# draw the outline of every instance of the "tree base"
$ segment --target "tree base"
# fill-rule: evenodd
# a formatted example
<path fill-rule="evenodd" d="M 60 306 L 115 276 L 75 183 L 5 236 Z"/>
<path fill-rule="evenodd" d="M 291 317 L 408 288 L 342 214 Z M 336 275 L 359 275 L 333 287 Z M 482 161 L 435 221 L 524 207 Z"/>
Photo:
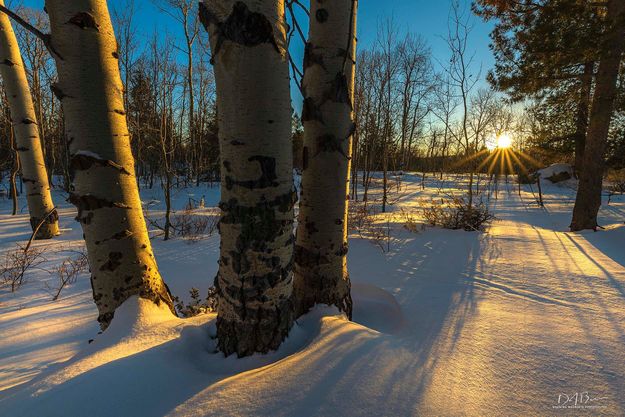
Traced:
<path fill-rule="evenodd" d="M 259 353 L 264 354 L 277 349 L 288 335 L 293 323 L 293 308 L 290 300 L 285 300 L 280 306 L 270 309 L 245 310 L 243 320 L 229 320 L 217 315 L 217 332 L 218 348 L 226 356 L 236 353 L 239 358 Z"/>
<path fill-rule="evenodd" d="M 340 285 L 326 286 L 322 288 L 305 285 L 301 286 L 296 285 L 294 292 L 296 317 L 298 318 L 307 313 L 317 304 L 324 304 L 335 307 L 345 314 L 350 321 L 352 318 L 353 304 L 351 296 L 351 283 L 348 277 L 341 280 Z"/>
<path fill-rule="evenodd" d="M 60 234 L 58 224 L 45 224 L 40 227 L 36 234 L 34 238 L 36 240 L 45 240 L 54 238 Z"/>
<path fill-rule="evenodd" d="M 30 220 L 31 227 L 35 235 L 34 240 L 43 240 L 50 239 L 59 235 L 60 233 L 58 223 L 59 216 L 57 210 L 53 209 L 44 218 L 31 217 Z"/>

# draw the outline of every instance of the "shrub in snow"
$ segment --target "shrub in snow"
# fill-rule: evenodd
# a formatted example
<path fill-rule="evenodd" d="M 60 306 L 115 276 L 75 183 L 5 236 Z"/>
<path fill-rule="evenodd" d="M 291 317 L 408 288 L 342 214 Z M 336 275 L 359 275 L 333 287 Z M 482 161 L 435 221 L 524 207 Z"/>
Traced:
<path fill-rule="evenodd" d="M 57 279 L 54 285 L 48 282 L 44 284 L 46 291 L 52 295 L 52 300 L 54 301 L 58 300 L 63 289 L 69 285 L 74 284 L 80 274 L 89 271 L 89 265 L 86 251 L 84 249 L 77 252 L 77 256 L 64 259 L 60 264 L 50 272 L 55 275 Z"/>
<path fill-rule="evenodd" d="M 219 216 L 203 209 L 203 202 L 201 199 L 198 209 L 191 205 L 187 205 L 184 210 L 172 213 L 171 220 L 170 229 L 174 235 L 186 239 L 191 242 L 196 242 L 207 236 L 211 236 L 217 229 L 219 220 Z M 144 215 L 149 225 L 163 231 L 166 229 L 160 222 L 149 217 L 149 213 L 146 209 Z"/>
<path fill-rule="evenodd" d="M 205 300 L 200 300 L 199 290 L 193 287 L 189 292 L 190 293 L 191 301 L 189 304 L 185 304 L 184 301 L 179 299 L 179 297 L 175 296 L 173 298 L 176 308 L 180 315 L 184 317 L 191 317 L 210 312 L 216 311 L 217 305 L 216 287 L 209 288 L 208 294 Z"/>
<path fill-rule="evenodd" d="M 447 198 L 441 198 L 439 204 L 438 200 L 433 200 L 428 204 L 422 206 L 423 216 L 430 225 L 437 226 L 448 229 L 456 230 L 461 229 L 468 231 L 479 231 L 484 229 L 495 217 L 483 202 L 475 203 L 470 207 L 464 198 L 452 196 Z"/>
<path fill-rule="evenodd" d="M 420 230 L 424 230 L 425 225 L 417 221 L 417 216 L 413 213 L 401 207 L 401 216 L 404 228 L 412 233 L 416 233 Z"/>
<path fill-rule="evenodd" d="M 177 235 L 191 241 L 197 241 L 206 235 L 211 236 L 217 228 L 218 222 L 218 216 L 210 215 L 203 215 L 195 212 L 193 208 L 186 207 L 183 211 L 176 213 L 173 217 L 171 226 Z"/>
<path fill-rule="evenodd" d="M 348 228 L 352 231 L 358 232 L 361 236 L 365 231 L 370 229 L 374 222 L 375 216 L 377 213 L 373 207 L 365 205 L 363 202 L 350 202 L 348 210 Z"/>
<path fill-rule="evenodd" d="M 42 255 L 45 250 L 41 247 L 24 246 L 17 244 L 15 248 L 6 252 L 0 261 L 0 284 L 3 286 L 10 286 L 12 292 L 14 292 L 22 286 L 26 281 L 26 274 L 29 269 L 36 267 L 46 260 Z"/>
<path fill-rule="evenodd" d="M 370 240 L 381 248 L 383 252 L 390 250 L 391 232 L 390 223 L 376 223 L 377 210 L 372 206 L 368 206 L 361 202 L 354 202 L 349 204 L 348 215 L 348 226 L 349 230 L 358 232 L 361 238 L 365 238 Z"/>
<path fill-rule="evenodd" d="M 610 204 L 611 198 L 615 195 L 623 195 L 625 192 L 625 169 L 615 171 L 610 171 L 607 176 L 607 184 L 608 204 Z"/>
<path fill-rule="evenodd" d="M 386 221 L 385 223 L 381 224 L 375 224 L 369 231 L 369 237 L 372 241 L 374 243 L 380 247 L 383 252 L 390 252 L 391 234 L 391 229 L 390 222 Z"/>

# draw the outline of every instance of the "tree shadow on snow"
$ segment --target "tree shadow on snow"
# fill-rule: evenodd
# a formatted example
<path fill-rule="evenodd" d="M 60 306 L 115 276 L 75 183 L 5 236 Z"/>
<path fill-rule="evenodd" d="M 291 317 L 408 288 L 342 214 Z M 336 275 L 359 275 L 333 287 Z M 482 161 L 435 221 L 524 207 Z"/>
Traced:
<path fill-rule="evenodd" d="M 345 415 L 351 413 L 373 415 L 413 415 L 420 410 L 438 364 L 452 354 L 464 326 L 474 313 L 478 302 L 472 279 L 477 267 L 484 235 L 471 232 L 437 230 L 416 235 L 399 243 L 391 253 L 381 255 L 379 249 L 367 242 L 353 246 L 350 272 L 362 302 L 363 288 L 375 302 L 381 295 L 372 285 L 394 296 L 402 312 L 388 315 L 387 320 L 402 321 L 394 324 L 374 323 L 356 313 L 354 324 L 321 308 L 302 318 L 278 352 L 241 359 L 214 353 L 215 343 L 210 337 L 213 324 L 185 327 L 178 338 L 129 356 L 112 361 L 56 383 L 38 377 L 0 401 L 0 410 L 10 410 L 12 415 L 35 415 L 37 411 L 46 410 L 48 416 L 99 415 L 128 415 L 159 416 L 169 414 L 230 415 Z M 387 333 L 380 332 L 357 324 L 359 320 Z M 372 258 L 374 263 L 357 266 L 357 261 Z"/>

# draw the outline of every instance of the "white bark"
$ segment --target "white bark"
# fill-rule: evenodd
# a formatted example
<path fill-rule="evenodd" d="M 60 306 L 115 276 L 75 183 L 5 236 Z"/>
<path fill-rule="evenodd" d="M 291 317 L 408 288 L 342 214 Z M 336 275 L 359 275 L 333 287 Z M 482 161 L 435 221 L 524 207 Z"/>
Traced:
<path fill-rule="evenodd" d="M 291 117 L 284 0 L 219 0 L 200 3 L 200 18 L 210 37 L 215 72 L 221 157 L 221 255 L 215 284 L 219 294 L 217 328 L 219 349 L 227 355 L 235 352 L 240 356 L 276 349 L 287 334 L 292 324 L 291 294 L 292 290 L 293 207 L 295 196 L 293 184 L 291 142 Z"/>
<path fill-rule="evenodd" d="M 307 312 L 314 304 L 321 303 L 336 306 L 351 318 L 352 304 L 350 293 L 350 283 L 347 267 L 347 220 L 352 133 L 355 129 L 353 109 L 356 40 L 355 36 L 357 0 L 311 1 L 309 39 L 305 50 L 303 87 L 305 96 L 302 118 L 304 126 L 304 155 L 301 197 L 295 251 L 295 276 L 294 289 L 298 315 Z"/>
<path fill-rule="evenodd" d="M 98 319 L 103 329 L 108 326 L 117 307 L 134 294 L 159 304 L 163 302 L 174 312 L 170 295 L 159 273 L 148 235 L 138 191 L 124 108 L 123 91 L 118 65 L 117 46 L 105 0 L 46 0 L 46 8 L 50 16 L 51 44 L 54 50 L 59 82 L 52 88 L 63 104 L 66 133 L 69 147 L 72 182 L 70 200 L 78 209 L 78 220 L 83 228 L 92 274 L 91 280 L 94 298 L 100 314 Z"/>
<path fill-rule="evenodd" d="M 36 115 L 27 79 L 24 63 L 20 53 L 19 46 L 8 16 L 0 11 L 0 75 L 3 80 L 10 111 L 15 137 L 16 148 L 21 165 L 22 179 L 25 185 L 31 225 L 33 230 L 44 220 L 35 237 L 39 239 L 49 239 L 59 234 L 58 217 L 51 196 L 47 173 L 44 160 Z M 0 0 L 0 5 L 4 6 L 4 1 Z"/>

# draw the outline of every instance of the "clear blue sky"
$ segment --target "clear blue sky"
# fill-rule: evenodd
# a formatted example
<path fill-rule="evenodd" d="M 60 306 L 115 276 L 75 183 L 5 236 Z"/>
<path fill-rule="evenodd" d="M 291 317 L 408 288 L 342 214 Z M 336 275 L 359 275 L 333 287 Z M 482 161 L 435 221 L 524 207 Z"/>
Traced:
<path fill-rule="evenodd" d="M 448 56 L 447 46 L 441 37 L 446 36 L 451 0 L 361 0 L 358 18 L 358 35 L 361 46 L 366 47 L 375 41 L 377 22 L 391 15 L 403 32 L 409 31 L 420 34 L 427 40 L 432 49 L 433 55 L 443 62 Z M 485 23 L 479 18 L 471 15 L 471 20 L 474 24 L 470 41 L 470 49 L 474 49 L 476 53 L 475 59 L 477 63 L 482 63 L 485 69 L 493 66 L 493 57 L 488 47 L 491 25 Z M 469 8 L 471 0 L 460 0 L 461 7 Z"/>
<path fill-rule="evenodd" d="M 422 35 L 430 45 L 434 57 L 439 61 L 444 63 L 448 58 L 448 51 L 443 38 L 447 32 L 447 24 L 451 0 L 360 0 L 359 4 L 358 19 L 358 36 L 360 48 L 368 48 L 375 40 L 378 22 L 388 17 L 392 17 L 400 29 L 400 33 L 412 32 Z M 137 11 L 136 19 L 139 26 L 138 34 L 148 37 L 156 30 L 162 33 L 169 32 L 175 36 L 180 36 L 180 30 L 170 17 L 160 11 L 153 5 L 152 0 L 135 0 Z M 481 64 L 482 70 L 482 79 L 493 64 L 493 57 L 488 47 L 491 25 L 485 23 L 473 15 L 471 18 L 474 25 L 470 40 L 470 49 L 475 51 L 476 72 Z M 42 9 L 44 0 L 9 0 L 7 4 L 12 5 L 21 3 L 26 6 Z M 109 8 L 124 8 L 126 0 L 109 0 Z M 469 8 L 471 0 L 460 0 L 461 7 Z M 297 101 L 297 95 L 295 89 L 293 97 Z M 298 63 L 301 56 L 300 50 L 300 57 L 294 56 Z M 295 107 L 300 107 L 296 102 Z"/>

